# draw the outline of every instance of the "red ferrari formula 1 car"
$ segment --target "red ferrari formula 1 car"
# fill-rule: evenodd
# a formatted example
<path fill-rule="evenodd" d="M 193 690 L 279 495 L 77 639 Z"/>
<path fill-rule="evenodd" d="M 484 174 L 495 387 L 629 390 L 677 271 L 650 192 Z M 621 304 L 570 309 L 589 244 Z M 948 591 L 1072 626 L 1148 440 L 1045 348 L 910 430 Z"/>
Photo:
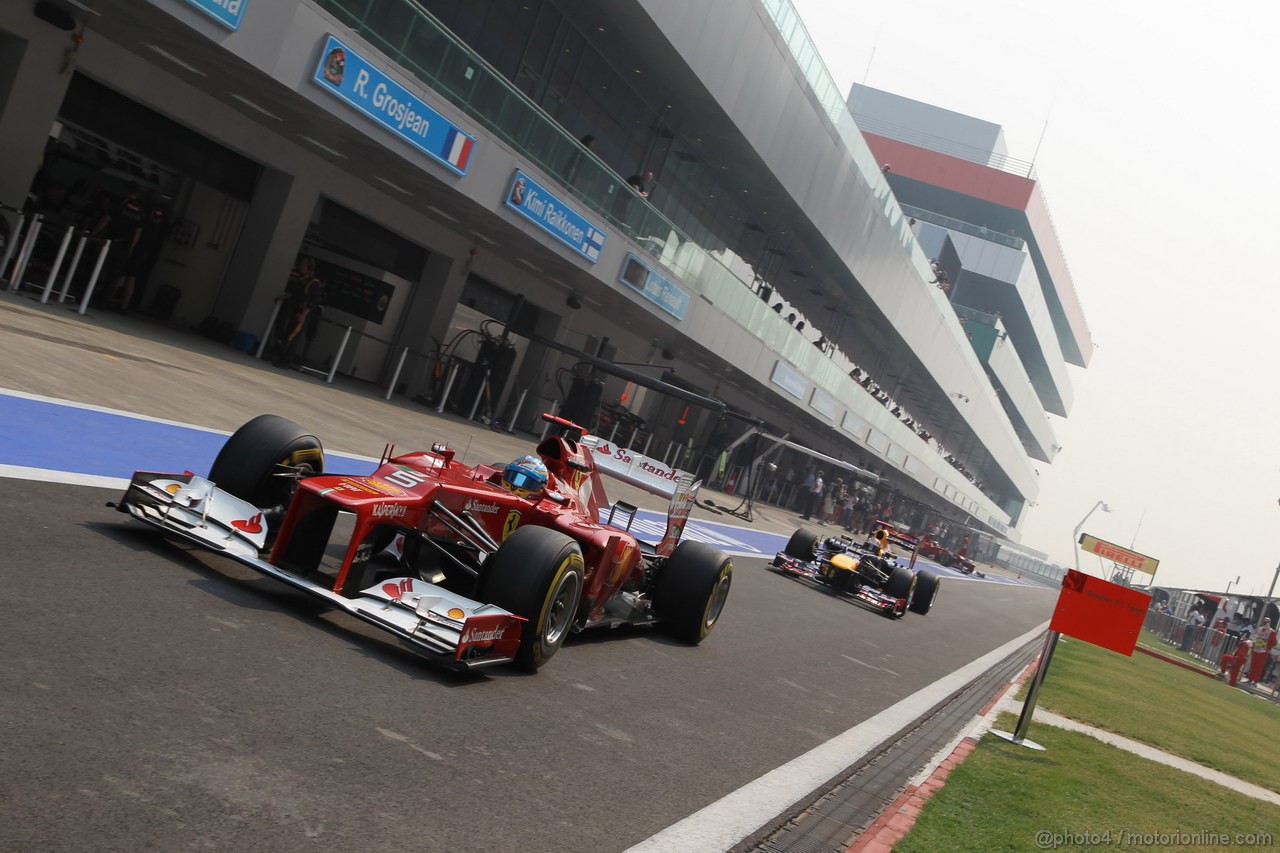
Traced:
<path fill-rule="evenodd" d="M 716 626 L 732 582 L 730 557 L 703 542 L 679 541 L 700 484 L 685 473 L 611 445 L 563 419 L 545 416 L 560 432 L 541 441 L 535 454 L 504 465 L 465 466 L 441 443 L 426 451 L 396 455 L 390 446 L 369 476 L 325 475 L 321 442 L 296 424 L 276 415 L 261 415 L 235 431 L 220 451 L 207 478 L 192 474 L 136 472 L 117 509 L 164 531 L 229 557 L 317 597 L 396 636 L 433 659 L 459 670 L 509 662 L 534 671 L 554 656 L 568 634 L 595 626 L 662 623 L 681 640 L 697 645 Z M 665 534 L 657 544 L 641 543 L 629 530 L 637 508 L 619 501 L 601 522 L 601 507 L 608 506 L 601 471 L 671 500 Z"/>
<path fill-rule="evenodd" d="M 915 570 L 898 564 L 887 543 L 898 541 L 885 530 L 883 535 L 861 542 L 847 536 L 824 537 L 813 530 L 800 528 L 792 535 L 784 549 L 775 556 L 770 568 L 794 578 L 822 586 L 872 608 L 892 618 L 901 618 L 908 611 L 924 615 L 931 611 L 940 589 L 941 579 L 932 572 Z"/>
<path fill-rule="evenodd" d="M 977 570 L 976 565 L 973 560 L 943 547 L 926 535 L 921 539 L 918 550 L 920 555 L 941 565 L 961 572 L 979 577 L 985 577 L 984 573 Z"/>

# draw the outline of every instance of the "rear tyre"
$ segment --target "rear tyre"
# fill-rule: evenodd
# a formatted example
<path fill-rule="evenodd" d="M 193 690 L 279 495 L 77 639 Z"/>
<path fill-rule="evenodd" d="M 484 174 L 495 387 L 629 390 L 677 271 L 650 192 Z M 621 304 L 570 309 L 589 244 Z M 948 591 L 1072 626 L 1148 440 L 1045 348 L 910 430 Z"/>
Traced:
<path fill-rule="evenodd" d="M 653 594 L 653 606 L 656 613 L 666 621 L 669 632 L 678 639 L 696 646 L 710 633 L 717 623 L 731 587 L 733 568 L 731 559 L 720 550 L 701 542 L 686 541 L 680 543 L 657 578 Z"/>
<path fill-rule="evenodd" d="M 799 528 L 793 533 L 784 549 L 784 553 L 788 556 L 798 560 L 807 562 L 815 559 L 817 546 L 821 538 L 820 534 L 808 528 Z"/>
<path fill-rule="evenodd" d="M 884 589 L 885 593 L 896 599 L 906 599 L 907 603 L 900 612 L 896 610 L 892 612 L 893 618 L 900 618 L 904 616 L 911 604 L 917 585 L 917 573 L 903 566 L 898 566 L 893 569 L 888 582 Z"/>
<path fill-rule="evenodd" d="M 322 473 L 324 468 L 323 450 L 319 439 L 294 422 L 277 415 L 264 414 L 246 423 L 231 435 L 217 456 L 210 470 L 209 479 L 223 490 L 260 508 L 268 508 L 286 505 L 296 489 L 297 476 L 279 476 L 288 473 L 300 473 L 304 476 Z"/>
<path fill-rule="evenodd" d="M 584 564 L 580 548 L 570 537 L 549 528 L 526 526 L 517 528 L 484 563 L 480 594 L 481 600 L 501 607 L 528 620 L 521 628 L 521 639 L 515 662 L 517 667 L 532 672 L 545 665 L 558 650 L 571 630 L 584 585 Z"/>
<path fill-rule="evenodd" d="M 929 613 L 936 600 L 941 584 L 941 580 L 936 574 L 926 571 L 922 571 L 917 574 L 916 588 L 910 604 L 910 610 L 914 613 L 925 615 Z"/>

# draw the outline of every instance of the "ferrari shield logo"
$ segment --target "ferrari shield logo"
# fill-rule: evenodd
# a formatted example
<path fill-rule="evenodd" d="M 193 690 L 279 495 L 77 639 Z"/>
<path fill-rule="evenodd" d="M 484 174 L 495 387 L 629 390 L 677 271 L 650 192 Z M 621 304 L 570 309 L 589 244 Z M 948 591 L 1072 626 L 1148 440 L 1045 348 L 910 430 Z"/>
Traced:
<path fill-rule="evenodd" d="M 512 510 L 507 516 L 503 525 L 502 537 L 504 541 L 512 534 L 519 525 L 521 516 L 520 512 Z"/>

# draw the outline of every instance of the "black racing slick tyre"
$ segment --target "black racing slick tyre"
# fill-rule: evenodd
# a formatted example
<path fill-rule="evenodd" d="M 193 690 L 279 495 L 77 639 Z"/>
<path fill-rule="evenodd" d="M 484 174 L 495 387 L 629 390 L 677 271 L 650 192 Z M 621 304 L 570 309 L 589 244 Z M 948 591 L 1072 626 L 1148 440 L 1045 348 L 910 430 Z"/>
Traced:
<path fill-rule="evenodd" d="M 910 604 L 910 610 L 914 613 L 925 615 L 929 613 L 935 602 L 941 585 L 941 578 L 932 572 L 920 571 L 917 575 L 916 588 Z"/>
<path fill-rule="evenodd" d="M 653 609 L 666 623 L 668 631 L 679 640 L 695 646 L 707 637 L 718 621 L 732 584 L 733 565 L 729 557 L 718 549 L 701 542 L 686 541 L 679 544 L 658 576 L 653 593 Z"/>
<path fill-rule="evenodd" d="M 894 598 L 907 600 L 907 606 L 900 613 L 894 611 L 891 615 L 895 618 L 901 618 L 910 607 L 917 585 L 917 573 L 903 566 L 898 566 L 893 569 L 888 582 L 884 588 L 885 593 Z"/>
<path fill-rule="evenodd" d="M 262 508 L 286 505 L 296 488 L 297 474 L 304 476 L 322 473 L 324 469 L 323 449 L 319 439 L 294 422 L 277 415 L 265 414 L 250 420 L 232 434 L 219 452 L 210 470 L 209 479 L 222 490 Z"/>
<path fill-rule="evenodd" d="M 527 526 L 517 528 L 484 563 L 480 595 L 482 601 L 494 604 L 526 619 L 515 661 L 517 667 L 532 672 L 545 665 L 558 650 L 571 630 L 584 585 L 584 564 L 581 550 L 576 542 L 560 532 L 543 527 Z"/>
<path fill-rule="evenodd" d="M 786 555 L 804 562 L 815 560 L 817 547 L 822 535 L 808 528 L 799 528 L 793 533 L 784 549 Z"/>

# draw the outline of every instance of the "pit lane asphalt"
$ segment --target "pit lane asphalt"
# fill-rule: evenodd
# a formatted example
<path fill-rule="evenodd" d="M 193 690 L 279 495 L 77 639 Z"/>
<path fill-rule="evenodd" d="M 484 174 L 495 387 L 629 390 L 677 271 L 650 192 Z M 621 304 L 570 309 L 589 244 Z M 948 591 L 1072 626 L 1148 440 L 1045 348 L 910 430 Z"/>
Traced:
<path fill-rule="evenodd" d="M 737 558 L 734 586 L 721 623 L 703 646 L 692 650 L 644 629 L 589 633 L 573 640 L 537 677 L 500 669 L 481 676 L 456 676 L 434 669 L 384 635 L 236 564 L 176 546 L 103 506 L 115 490 L 26 480 L 2 479 L 4 622 L 0 634 L 7 665 L 0 670 L 0 790 L 13 819 L 0 823 L 0 848 L 29 850 L 224 847 L 274 849 L 623 850 L 813 748 L 1043 622 L 1053 605 L 1051 592 L 1028 586 L 949 582 L 934 614 L 894 622 L 769 572 L 761 559 Z M 528 450 L 529 438 L 499 434 L 381 398 L 381 390 L 355 385 L 331 387 L 185 335 L 116 318 L 83 318 L 12 297 L 0 301 L 0 386 L 227 431 L 264 410 L 313 426 L 331 447 L 376 455 L 387 439 L 405 447 L 443 437 L 457 445 L 468 440 L 478 459 L 503 459 Z M 769 509 L 757 523 L 782 535 L 797 526 L 794 516 Z M 79 435 L 87 459 L 107 436 Z"/>

